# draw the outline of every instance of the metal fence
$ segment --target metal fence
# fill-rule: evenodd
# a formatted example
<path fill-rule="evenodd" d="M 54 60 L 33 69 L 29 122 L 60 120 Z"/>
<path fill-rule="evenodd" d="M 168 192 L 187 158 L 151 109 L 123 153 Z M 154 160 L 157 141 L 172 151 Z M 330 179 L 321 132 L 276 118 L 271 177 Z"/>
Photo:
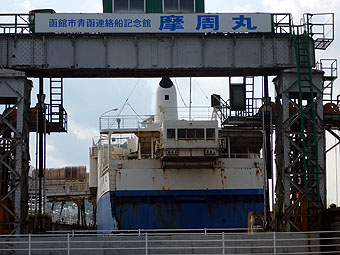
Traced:
<path fill-rule="evenodd" d="M 44 235 L 8 236 L 0 237 L 0 254 L 86 254 L 165 254 L 265 254 L 340 254 L 340 232 L 327 232 L 281 233 L 272 232 L 250 233 L 242 233 L 237 230 L 218 230 L 204 230 L 200 231 L 196 230 L 188 231 L 171 230 L 163 231 L 123 231 L 80 232 L 74 232 L 65 233 L 57 232 Z"/>

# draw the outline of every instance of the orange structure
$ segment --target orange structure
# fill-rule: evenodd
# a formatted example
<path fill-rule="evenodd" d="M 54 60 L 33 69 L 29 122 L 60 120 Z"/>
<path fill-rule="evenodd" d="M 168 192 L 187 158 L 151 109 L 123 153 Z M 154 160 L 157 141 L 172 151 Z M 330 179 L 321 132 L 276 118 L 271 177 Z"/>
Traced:
<path fill-rule="evenodd" d="M 7 223 L 12 221 L 10 221 L 10 216 L 8 212 L 7 212 L 3 206 L 0 206 L 0 235 L 5 235 L 10 233 L 10 225 Z M 4 206 L 8 207 L 8 200 L 6 200 L 2 202 L 4 205 Z M 0 200 L 5 196 L 0 195 Z"/>
<path fill-rule="evenodd" d="M 323 110 L 324 114 L 339 114 L 339 108 L 336 104 L 332 103 L 326 103 L 324 106 Z"/>
<path fill-rule="evenodd" d="M 34 106 L 33 108 L 30 108 L 30 120 L 37 120 L 37 110 Z M 17 117 L 17 109 L 14 109 L 9 115 L 10 118 L 12 119 L 16 119 Z M 13 110 L 10 108 L 8 108 L 4 110 L 3 114 L 4 116 L 7 112 Z"/>

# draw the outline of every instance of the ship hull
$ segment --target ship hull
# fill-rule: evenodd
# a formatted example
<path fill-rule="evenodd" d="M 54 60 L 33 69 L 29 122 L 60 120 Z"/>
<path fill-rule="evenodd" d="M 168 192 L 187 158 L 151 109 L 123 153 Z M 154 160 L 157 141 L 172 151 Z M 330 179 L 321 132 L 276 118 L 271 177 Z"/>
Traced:
<path fill-rule="evenodd" d="M 191 229 L 214 228 L 248 228 L 248 216 L 249 212 L 263 212 L 264 204 L 264 200 L 263 189 L 230 189 L 228 190 L 163 190 L 157 191 L 153 190 L 133 191 L 110 191 L 104 194 L 98 201 L 97 209 L 98 211 L 98 217 L 97 228 L 101 230 L 122 229 Z"/>

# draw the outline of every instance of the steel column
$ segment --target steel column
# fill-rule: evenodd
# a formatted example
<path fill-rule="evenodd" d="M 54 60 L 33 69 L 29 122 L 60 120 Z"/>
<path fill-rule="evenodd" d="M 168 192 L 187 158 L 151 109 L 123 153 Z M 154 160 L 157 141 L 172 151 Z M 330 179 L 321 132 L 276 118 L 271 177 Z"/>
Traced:
<path fill-rule="evenodd" d="M 276 147 L 275 151 L 276 155 L 277 177 L 276 193 L 277 199 L 276 201 L 277 211 L 283 213 L 277 215 L 278 223 L 284 231 L 291 231 L 312 230 L 317 222 L 318 210 L 326 207 L 326 189 L 325 185 L 326 179 L 324 150 L 325 152 L 325 139 L 323 117 L 323 106 L 322 102 L 323 94 L 323 72 L 313 71 L 313 78 L 314 104 L 316 109 L 317 143 L 318 162 L 315 162 L 313 155 L 312 147 L 307 147 L 305 157 L 302 150 L 302 137 L 304 133 L 307 139 L 311 139 L 312 120 L 310 115 L 304 114 L 305 131 L 301 131 L 301 113 L 298 98 L 299 91 L 298 78 L 296 71 L 284 72 L 274 79 L 277 95 L 276 102 L 277 106 L 276 133 Z M 302 81 L 303 110 L 310 106 L 309 97 L 310 99 L 309 81 Z M 319 167 L 319 179 L 316 178 L 315 167 L 317 163 Z M 303 160 L 305 159 L 307 163 L 307 172 L 305 173 L 303 169 Z M 321 206 L 318 205 L 318 191 L 320 194 Z M 306 194 L 308 194 L 309 204 L 306 204 Z M 307 181 L 308 190 L 305 190 L 305 181 Z M 317 190 L 317 182 L 319 182 L 319 190 Z"/>
<path fill-rule="evenodd" d="M 25 232 L 25 227 L 28 210 L 28 191 L 27 182 L 29 166 L 29 134 L 30 94 L 32 83 L 26 79 L 25 73 L 3 69 L 0 72 L 0 105 L 4 105 L 5 111 L 0 114 L 0 148 L 1 152 L 0 159 L 1 189 L 0 206 L 5 210 L 1 210 L 7 215 L 6 222 L 1 223 L 3 232 L 10 232 L 21 233 Z"/>

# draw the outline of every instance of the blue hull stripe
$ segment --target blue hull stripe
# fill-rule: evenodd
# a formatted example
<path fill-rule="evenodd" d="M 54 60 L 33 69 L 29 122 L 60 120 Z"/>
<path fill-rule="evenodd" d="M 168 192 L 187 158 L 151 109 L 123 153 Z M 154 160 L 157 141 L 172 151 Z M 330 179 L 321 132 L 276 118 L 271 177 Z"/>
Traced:
<path fill-rule="evenodd" d="M 117 229 L 182 229 L 215 228 L 248 228 L 248 216 L 249 212 L 263 212 L 264 207 L 263 190 L 259 189 L 245 190 L 204 190 L 148 191 L 128 191 L 108 192 L 99 199 L 97 206 L 97 228 L 100 230 Z"/>

